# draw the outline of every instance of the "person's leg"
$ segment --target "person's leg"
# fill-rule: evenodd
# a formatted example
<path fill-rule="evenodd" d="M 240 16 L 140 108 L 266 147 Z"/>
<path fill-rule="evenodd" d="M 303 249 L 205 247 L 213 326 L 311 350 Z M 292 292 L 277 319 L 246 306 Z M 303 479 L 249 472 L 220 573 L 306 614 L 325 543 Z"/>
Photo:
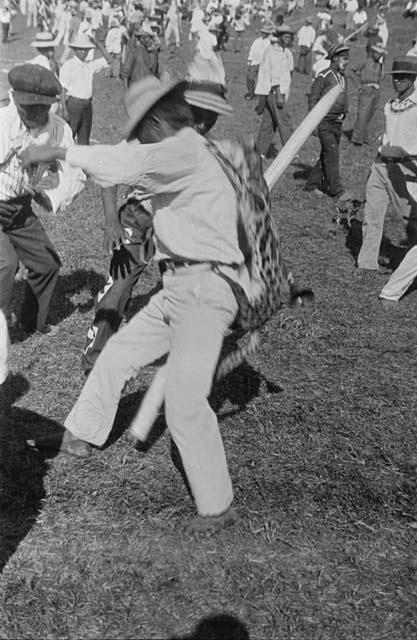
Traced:
<path fill-rule="evenodd" d="M 85 375 L 89 373 L 107 341 L 119 328 L 131 298 L 132 290 L 147 265 L 140 260 L 140 246 L 128 245 L 114 252 L 110 265 L 108 280 L 103 288 L 98 294 L 94 320 L 87 333 L 87 343 L 81 359 L 81 367 Z"/>
<path fill-rule="evenodd" d="M 249 99 L 253 99 L 255 95 L 255 90 L 257 78 L 258 77 L 259 65 L 251 65 L 253 66 L 248 66 L 246 79 L 247 91 L 246 97 Z"/>
<path fill-rule="evenodd" d="M 10 314 L 10 307 L 13 295 L 14 278 L 19 266 L 19 261 L 16 253 L 6 233 L 0 228 L 0 308 L 4 313 L 7 318 Z"/>
<path fill-rule="evenodd" d="M 45 330 L 50 303 L 56 284 L 61 263 L 53 246 L 36 216 L 32 213 L 28 216 L 24 226 L 8 230 L 9 239 L 14 248 L 19 259 L 28 270 L 27 279 L 27 289 L 22 308 L 22 324 L 30 331 L 37 330 L 41 331 Z"/>
<path fill-rule="evenodd" d="M 277 125 L 276 133 L 271 144 L 276 150 L 278 152 L 282 146 L 286 144 L 293 132 L 293 127 L 290 115 L 286 104 L 281 108 L 275 108 L 275 114 Z M 278 141 L 278 136 L 282 144 Z"/>
<path fill-rule="evenodd" d="M 405 163 L 407 164 L 395 163 L 388 165 L 387 170 L 388 177 L 387 184 L 388 193 L 395 213 L 402 221 L 405 226 L 407 238 L 407 245 L 409 248 L 417 244 L 417 203 L 415 199 L 417 195 L 416 180 L 416 169 L 414 163 Z"/>
<path fill-rule="evenodd" d="M 371 168 L 371 172 L 366 185 L 366 198 L 362 228 L 362 245 L 358 257 L 357 263 L 359 268 L 371 270 L 379 270 L 378 259 L 383 232 L 384 221 L 389 201 L 387 171 L 385 164 L 381 163 L 374 163 Z"/>
<path fill-rule="evenodd" d="M 82 116 L 82 107 L 80 102 L 76 99 L 69 96 L 67 102 L 67 107 L 68 111 L 69 119 L 68 123 L 72 131 L 73 137 L 75 139 L 79 130 L 81 124 Z"/>
<path fill-rule="evenodd" d="M 235 316 L 237 307 L 231 288 L 225 281 L 211 271 L 202 274 L 175 276 L 163 279 L 169 315 L 171 347 L 166 368 L 165 399 L 165 412 L 168 428 L 178 448 L 191 490 L 196 503 L 198 513 L 202 516 L 220 515 L 229 508 L 233 499 L 233 492 L 220 433 L 216 416 L 209 404 L 208 399 L 224 336 Z"/>
<path fill-rule="evenodd" d="M 173 33 L 173 29 L 171 23 L 169 22 L 166 29 L 165 34 L 165 41 L 166 47 L 169 47 L 170 43 L 171 36 Z"/>
<path fill-rule="evenodd" d="M 256 147 L 258 151 L 261 155 L 266 156 L 271 144 L 272 139 L 275 131 L 275 124 L 271 110 L 271 107 L 269 103 L 270 99 L 270 96 L 267 97 L 267 103 L 263 112 L 257 139 L 256 143 Z"/>
<path fill-rule="evenodd" d="M 79 126 L 78 135 L 78 144 L 83 145 L 89 145 L 90 136 L 91 134 L 93 114 L 92 107 L 92 101 L 91 101 L 83 107 L 81 121 Z"/>
<path fill-rule="evenodd" d="M 304 72 L 307 76 L 311 73 L 312 63 L 312 49 L 308 49 L 305 58 L 304 65 L 305 63 Z"/>
<path fill-rule="evenodd" d="M 374 110 L 374 93 L 376 90 L 371 87 L 365 87 L 360 90 L 356 121 L 353 129 L 352 138 L 352 142 L 358 144 L 368 143 L 368 138 L 367 127 Z"/>
<path fill-rule="evenodd" d="M 379 295 L 380 298 L 398 302 L 408 289 L 417 277 L 417 247 L 412 247 L 407 253 L 398 267 L 393 273 Z"/>
<path fill-rule="evenodd" d="M 180 46 L 180 34 L 178 25 L 175 25 L 174 29 L 175 43 L 177 48 L 181 47 Z"/>
<path fill-rule="evenodd" d="M 170 350 L 169 329 L 165 319 L 164 302 L 164 291 L 162 290 L 151 299 L 147 306 L 132 318 L 123 328 L 110 338 L 97 359 L 76 403 L 65 421 L 65 427 L 74 437 L 101 447 L 106 441 L 110 433 L 116 413 L 122 389 L 127 381 L 137 376 L 141 368 L 158 359 Z"/>
<path fill-rule="evenodd" d="M 327 191 L 330 196 L 337 196 L 343 192 L 343 186 L 340 178 L 339 165 L 339 150 L 341 127 L 341 123 L 324 122 L 319 127 L 319 136 L 322 147 L 322 165 L 324 177 L 327 187 Z"/>

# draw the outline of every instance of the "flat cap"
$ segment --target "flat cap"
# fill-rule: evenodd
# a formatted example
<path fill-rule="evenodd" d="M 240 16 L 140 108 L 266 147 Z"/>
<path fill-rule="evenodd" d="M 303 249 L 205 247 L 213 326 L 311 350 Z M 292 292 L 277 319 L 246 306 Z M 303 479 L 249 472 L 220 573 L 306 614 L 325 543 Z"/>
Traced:
<path fill-rule="evenodd" d="M 49 70 L 39 65 L 33 64 L 22 64 L 11 69 L 8 75 L 9 82 L 13 90 L 13 96 L 15 100 L 21 104 L 33 105 L 36 104 L 51 104 L 57 101 L 57 97 L 62 92 L 62 87 L 56 76 Z"/>

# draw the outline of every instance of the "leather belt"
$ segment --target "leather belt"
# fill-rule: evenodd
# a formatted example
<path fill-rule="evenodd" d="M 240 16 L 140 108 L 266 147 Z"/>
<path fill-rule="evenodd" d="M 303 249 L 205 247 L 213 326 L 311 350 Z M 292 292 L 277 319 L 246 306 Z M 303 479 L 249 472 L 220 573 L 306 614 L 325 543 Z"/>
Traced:
<path fill-rule="evenodd" d="M 391 157 L 385 157 L 381 155 L 379 157 L 381 161 L 382 162 L 386 164 L 404 163 L 406 162 L 415 161 L 417 160 L 417 156 L 413 156 Z"/>

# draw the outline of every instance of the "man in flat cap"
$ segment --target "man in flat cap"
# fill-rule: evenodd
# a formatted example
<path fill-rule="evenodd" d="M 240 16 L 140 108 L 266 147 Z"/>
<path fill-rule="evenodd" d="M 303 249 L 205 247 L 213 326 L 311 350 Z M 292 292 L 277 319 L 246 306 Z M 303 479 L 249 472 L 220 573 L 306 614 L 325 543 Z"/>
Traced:
<path fill-rule="evenodd" d="M 378 259 L 385 217 L 389 202 L 406 227 L 406 237 L 405 246 L 409 248 L 417 244 L 417 190 L 416 186 L 417 160 L 417 92 L 414 85 L 417 75 L 417 58 L 409 56 L 405 56 L 394 60 L 391 73 L 393 84 L 397 97 L 387 102 L 384 109 L 385 119 L 385 129 L 375 162 L 373 163 L 366 187 L 366 199 L 363 224 L 363 242 L 358 258 L 358 269 L 379 270 Z M 407 256 L 391 277 L 382 297 L 393 300 L 401 290 L 401 296 L 407 288 L 402 289 L 403 283 L 401 275 Z"/>
<path fill-rule="evenodd" d="M 28 171 L 23 169 L 19 161 L 20 152 L 30 145 L 46 143 L 68 147 L 73 145 L 71 130 L 63 120 L 50 112 L 51 105 L 55 103 L 61 91 L 61 85 L 54 74 L 40 65 L 24 64 L 12 69 L 9 73 L 9 81 L 12 88 L 12 102 L 0 110 L 0 306 L 7 318 L 10 314 L 15 273 L 21 260 L 27 270 L 27 290 L 22 312 L 22 327 L 29 331 L 48 332 L 47 315 L 52 294 L 57 280 L 60 263 L 59 257 L 32 208 L 32 199 L 49 211 L 56 213 L 60 207 L 68 205 L 84 186 L 85 177 L 82 171 L 72 168 L 65 162 L 56 162 L 53 166 L 40 164 Z"/>
<path fill-rule="evenodd" d="M 330 196 L 339 199 L 346 193 L 340 177 L 339 166 L 339 147 L 342 129 L 342 124 L 348 110 L 347 88 L 344 73 L 349 60 L 349 48 L 343 44 L 335 44 L 329 51 L 327 57 L 330 61 L 330 67 L 319 72 L 312 85 L 309 101 L 309 106 L 311 110 L 323 96 L 334 86 L 339 85 L 344 89 L 330 110 L 318 126 L 317 133 L 321 146 L 320 158 L 312 170 L 305 186 L 305 190 L 320 193 L 325 193 Z"/>

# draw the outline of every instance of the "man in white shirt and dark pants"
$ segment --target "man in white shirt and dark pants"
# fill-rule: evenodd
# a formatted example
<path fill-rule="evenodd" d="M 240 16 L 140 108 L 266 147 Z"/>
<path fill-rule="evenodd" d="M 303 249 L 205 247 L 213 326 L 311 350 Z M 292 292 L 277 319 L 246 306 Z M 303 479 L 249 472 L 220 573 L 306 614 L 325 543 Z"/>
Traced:
<path fill-rule="evenodd" d="M 312 18 L 307 18 L 304 25 L 300 29 L 297 34 L 297 42 L 299 50 L 297 72 L 304 74 L 311 74 L 312 58 L 312 51 L 316 38 L 316 31 L 312 25 L 313 21 Z"/>
<path fill-rule="evenodd" d="M 261 61 L 266 49 L 270 46 L 270 36 L 274 33 L 275 29 L 273 25 L 268 24 L 261 27 L 260 32 L 260 37 L 256 38 L 252 44 L 248 56 L 248 65 L 246 81 L 247 87 L 247 92 L 245 96 L 246 100 L 252 100 L 255 96 L 255 89 L 258 77 L 258 74 Z"/>
<path fill-rule="evenodd" d="M 387 102 L 384 109 L 385 119 L 385 130 L 376 160 L 372 166 L 366 187 L 366 199 L 363 224 L 363 242 L 358 258 L 358 269 L 379 270 L 378 259 L 385 217 L 390 202 L 394 210 L 405 223 L 408 247 L 412 247 L 417 244 L 417 191 L 416 187 L 417 155 L 417 92 L 414 85 L 417 75 L 417 58 L 405 56 L 394 60 L 392 68 L 393 85 L 398 97 Z M 411 283 L 417 273 L 417 267 L 410 281 L 410 259 L 415 260 L 415 250 L 411 249 L 395 272 L 381 294 L 382 298 L 398 300 Z"/>
<path fill-rule="evenodd" d="M 93 76 L 110 65 L 112 61 L 111 56 L 99 41 L 95 41 L 84 34 L 80 34 L 75 41 L 69 45 L 74 51 L 75 55 L 63 64 L 60 73 L 60 80 L 64 90 L 61 101 L 63 117 L 67 120 L 72 130 L 74 139 L 80 144 L 89 145 L 93 115 L 92 103 L 93 89 Z M 96 44 L 103 56 L 87 63 L 86 59 L 90 50 L 94 49 Z"/>
<path fill-rule="evenodd" d="M 52 72 L 38 65 L 24 64 L 12 69 L 8 75 L 12 90 L 12 102 L 0 111 L 0 306 L 7 318 L 10 313 L 15 274 L 20 260 L 28 270 L 27 281 L 28 286 L 22 312 L 22 325 L 29 331 L 47 332 L 47 317 L 50 301 L 58 276 L 60 260 L 52 244 L 32 208 L 32 199 L 54 213 L 62 206 L 67 205 L 83 188 L 86 176 L 79 170 L 71 169 L 66 162 L 60 162 L 52 168 L 48 165 L 37 165 L 32 172 L 23 170 L 17 155 L 28 146 L 41 144 L 62 145 L 66 148 L 73 146 L 71 131 L 64 121 L 50 112 L 51 105 L 56 102 L 61 91 L 61 84 Z"/>

